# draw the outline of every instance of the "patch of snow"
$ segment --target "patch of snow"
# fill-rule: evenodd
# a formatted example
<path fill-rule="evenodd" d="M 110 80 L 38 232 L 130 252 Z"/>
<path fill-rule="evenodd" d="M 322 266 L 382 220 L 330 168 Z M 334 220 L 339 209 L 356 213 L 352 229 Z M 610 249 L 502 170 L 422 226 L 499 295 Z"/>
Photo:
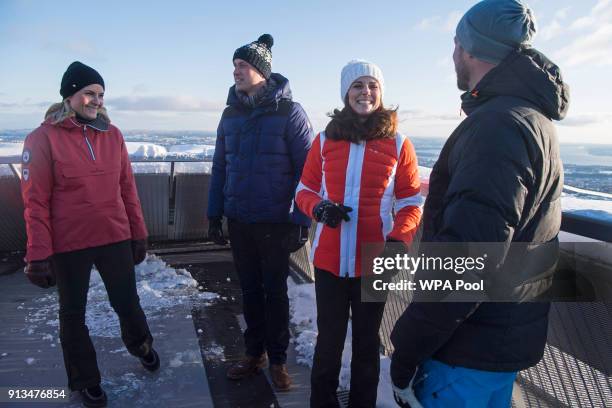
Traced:
<path fill-rule="evenodd" d="M 586 217 L 598 219 L 612 222 L 612 200 L 590 199 L 578 197 L 574 195 L 563 193 L 562 198 L 562 209 L 568 212 L 586 216 Z"/>
<path fill-rule="evenodd" d="M 0 157 L 21 156 L 23 151 L 23 142 L 14 143 L 10 142 L 0 142 Z"/>
<path fill-rule="evenodd" d="M 154 255 L 147 255 L 145 261 L 136 267 L 137 290 L 139 295 L 141 305 L 149 321 L 153 320 L 164 315 L 165 311 L 179 304 L 195 302 L 206 305 L 218 298 L 218 294 L 207 292 L 198 292 L 197 283 L 185 269 L 176 270 L 168 266 L 159 258 Z M 86 314 L 86 321 L 91 336 L 106 337 L 120 337 L 120 330 L 118 318 L 110 305 L 104 284 L 97 271 L 93 267 L 90 282 Z M 26 322 L 27 331 L 30 335 L 39 330 L 47 332 L 45 328 L 51 326 L 58 330 L 59 322 L 57 318 L 59 308 L 56 291 L 36 299 L 33 306 L 29 307 Z M 52 340 L 45 334 L 45 339 Z"/>
<path fill-rule="evenodd" d="M 165 174 L 169 175 L 170 171 L 171 165 L 170 163 L 132 163 L 132 167 L 133 173 L 138 174 Z"/>
<path fill-rule="evenodd" d="M 175 164 L 175 173 L 180 174 L 211 174 L 212 168 L 212 162 L 179 162 Z"/>
<path fill-rule="evenodd" d="M 211 157 L 214 155 L 214 151 L 215 147 L 211 145 L 195 144 L 186 144 L 182 145 L 174 145 L 169 147 L 169 152 L 172 156 L 187 157 Z"/>
<path fill-rule="evenodd" d="M 168 152 L 165 147 L 158 145 L 150 143 L 138 142 L 125 142 L 130 157 L 142 159 L 161 159 L 165 158 Z"/>
<path fill-rule="evenodd" d="M 211 345 L 204 350 L 204 355 L 207 360 L 224 361 L 225 361 L 225 354 L 224 347 L 219 345 L 214 342 Z"/>

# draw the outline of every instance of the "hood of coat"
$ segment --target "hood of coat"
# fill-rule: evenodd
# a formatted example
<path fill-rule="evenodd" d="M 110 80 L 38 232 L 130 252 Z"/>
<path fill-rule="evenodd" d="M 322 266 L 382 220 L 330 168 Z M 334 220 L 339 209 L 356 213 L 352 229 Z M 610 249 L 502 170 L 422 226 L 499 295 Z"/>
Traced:
<path fill-rule="evenodd" d="M 110 120 L 107 115 L 101 114 L 103 113 L 98 113 L 96 119 L 85 123 L 81 123 L 77 121 L 76 117 L 72 116 L 66 118 L 59 122 L 54 124 L 51 119 L 47 119 L 43 124 L 62 127 L 66 129 L 79 128 L 85 125 L 99 131 L 108 131 L 110 124 Z"/>
<path fill-rule="evenodd" d="M 468 115 L 480 106 L 496 96 L 511 96 L 525 99 L 539 108 L 541 112 L 551 119 L 560 120 L 566 116 L 570 101 L 569 87 L 562 79 L 560 68 L 551 61 L 542 53 L 532 48 L 528 48 L 512 53 L 498 65 L 486 74 L 472 92 L 466 92 L 461 96 L 462 102 L 462 108 Z"/>
<path fill-rule="evenodd" d="M 68 109 L 63 101 L 52 105 L 47 111 L 45 115 L 45 119 L 41 125 L 45 125 L 58 126 L 66 128 L 79 127 L 83 125 L 86 125 L 101 131 L 107 131 L 111 122 L 108 113 L 105 107 L 98 108 L 98 113 L 96 119 L 88 121 L 85 123 L 80 123 L 77 121 L 75 112 L 69 108 Z"/>
<path fill-rule="evenodd" d="M 257 106 L 257 108 L 262 107 L 272 107 L 277 108 L 279 101 L 284 100 L 292 100 L 292 94 L 289 83 L 289 80 L 280 74 L 276 73 L 272 73 L 270 78 L 272 78 L 276 84 L 274 88 L 268 91 L 262 97 Z M 244 106 L 236 94 L 235 85 L 230 87 L 226 105 L 240 107 Z"/>

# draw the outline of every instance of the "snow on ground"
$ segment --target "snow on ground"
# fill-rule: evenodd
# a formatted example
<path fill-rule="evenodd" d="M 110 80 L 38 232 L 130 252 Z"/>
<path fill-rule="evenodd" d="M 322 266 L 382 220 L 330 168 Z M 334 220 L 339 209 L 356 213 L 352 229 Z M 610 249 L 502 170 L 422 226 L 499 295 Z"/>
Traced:
<path fill-rule="evenodd" d="M 211 174 L 212 168 L 212 162 L 197 162 L 193 163 L 185 162 L 176 162 L 175 165 L 175 173 L 179 174 L 182 173 L 189 173 L 191 174 L 196 173 L 200 173 Z"/>
<path fill-rule="evenodd" d="M 589 198 L 584 198 L 563 192 L 562 197 L 562 206 L 563 210 L 569 212 L 586 216 L 588 217 L 612 222 L 612 200 Z"/>
<path fill-rule="evenodd" d="M 23 143 L 0 142 L 0 156 L 4 157 L 11 156 L 21 156 L 23 148 Z"/>
<path fill-rule="evenodd" d="M 428 181 L 432 170 L 432 168 L 422 166 L 418 166 L 419 177 L 421 180 L 422 181 Z"/>
<path fill-rule="evenodd" d="M 22 153 L 23 148 L 23 144 L 21 143 L 0 142 L 0 157 L 6 157 L 15 156 L 20 157 Z M 9 165 L 2 164 L 0 167 L 0 176 L 13 176 L 13 173 L 9 166 Z"/>
<path fill-rule="evenodd" d="M 288 292 L 290 303 L 291 324 L 295 326 L 296 337 L 292 339 L 299 356 L 298 363 L 312 368 L 312 364 L 318 331 L 316 320 L 316 300 L 314 283 L 296 285 L 290 277 L 288 283 Z M 380 355 L 380 374 L 378 387 L 377 408 L 393 408 L 397 406 L 393 398 L 390 376 L 390 358 Z M 350 384 L 350 365 L 352 350 L 351 340 L 352 336 L 351 322 L 349 320 L 342 358 L 339 386 L 340 389 L 348 389 Z"/>
<path fill-rule="evenodd" d="M 165 147 L 158 145 L 150 143 L 136 142 L 125 142 L 130 157 L 142 159 L 163 159 L 167 155 L 167 151 Z"/>
<path fill-rule="evenodd" d="M 174 269 L 168 266 L 159 258 L 154 255 L 148 255 L 145 261 L 136 267 L 137 288 L 141 305 L 149 321 L 154 320 L 175 305 L 190 302 L 195 302 L 206 305 L 218 298 L 218 294 L 207 292 L 199 292 L 197 283 L 185 269 Z M 120 337 L 119 321 L 108 300 L 108 296 L 102 280 L 98 272 L 93 268 L 91 277 L 87 303 L 86 320 L 89 329 L 90 335 L 101 337 Z M 59 323 L 57 316 L 59 307 L 56 291 L 35 300 L 33 306 L 29 308 L 24 330 L 31 334 L 40 332 L 42 340 L 47 340 L 53 343 L 59 343 L 58 335 Z"/>
<path fill-rule="evenodd" d="M 184 145 L 174 145 L 169 148 L 169 153 L 174 156 L 186 156 L 191 157 L 195 156 L 200 157 L 212 157 L 214 153 L 214 145 L 190 144 Z"/>

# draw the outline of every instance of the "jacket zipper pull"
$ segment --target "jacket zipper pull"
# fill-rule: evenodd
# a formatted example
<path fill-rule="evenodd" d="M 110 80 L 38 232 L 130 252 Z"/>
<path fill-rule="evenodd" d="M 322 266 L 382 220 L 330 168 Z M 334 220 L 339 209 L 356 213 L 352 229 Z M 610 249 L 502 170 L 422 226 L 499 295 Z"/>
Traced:
<path fill-rule="evenodd" d="M 91 157 L 94 162 L 96 159 L 93 149 L 87 137 L 86 130 L 86 125 L 84 125 L 83 128 L 83 134 L 87 145 L 90 152 Z"/>

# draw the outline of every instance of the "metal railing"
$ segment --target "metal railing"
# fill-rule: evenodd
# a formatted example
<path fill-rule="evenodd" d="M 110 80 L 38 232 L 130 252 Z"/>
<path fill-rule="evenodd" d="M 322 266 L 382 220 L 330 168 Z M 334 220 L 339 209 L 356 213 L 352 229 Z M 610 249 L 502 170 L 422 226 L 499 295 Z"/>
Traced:
<path fill-rule="evenodd" d="M 519 374 L 513 400 L 513 406 L 521 407 L 578 406 L 606 406 L 612 399 L 612 333 L 612 308 L 609 303 L 554 303 L 551 309 L 548 341 L 542 361 L 536 366 Z M 176 172 L 176 163 L 200 163 L 211 162 L 210 158 L 202 159 L 173 158 L 162 159 L 132 159 L 132 163 L 170 163 L 169 172 L 160 174 L 136 173 L 136 179 L 148 229 L 153 232 L 152 238 L 158 240 L 178 240 L 204 237 L 207 229 L 206 208 L 209 174 L 186 175 Z M 16 237 L 12 244 L 24 249 L 25 230 L 22 217 L 18 217 L 20 201 L 18 179 L 14 178 L 10 187 L 0 187 L 4 191 L 12 191 L 12 194 L 1 194 L 0 234 L 9 233 Z M 563 212 L 561 231 L 606 242 L 612 241 L 612 222 L 569 212 Z M 409 294 L 398 294 L 394 292 L 389 296 L 380 330 L 382 341 L 387 353 L 392 351 L 389 336 L 394 324 L 411 300 Z M 314 268 L 309 258 L 315 228 L 313 224 L 309 244 L 291 256 L 292 265 L 308 280 L 314 280 Z M 17 177 L 21 157 L 0 157 L 0 164 L 9 164 Z M 6 243 L 0 237 L 0 251 L 6 250 Z M 22 224 L 8 226 L 7 220 Z M 589 192 L 581 189 L 580 194 Z M 184 232 L 181 226 L 188 227 Z"/>

